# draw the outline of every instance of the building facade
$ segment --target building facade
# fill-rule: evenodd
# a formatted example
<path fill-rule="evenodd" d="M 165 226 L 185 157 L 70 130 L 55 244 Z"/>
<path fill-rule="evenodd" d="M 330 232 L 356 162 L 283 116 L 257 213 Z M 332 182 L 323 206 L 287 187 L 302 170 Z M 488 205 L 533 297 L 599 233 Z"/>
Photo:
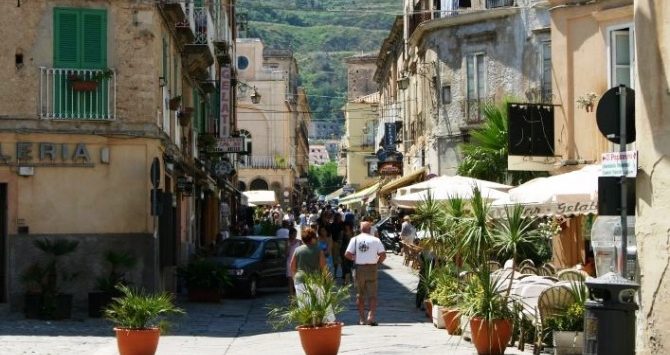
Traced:
<path fill-rule="evenodd" d="M 299 191 L 304 190 L 304 184 L 309 164 L 308 145 L 305 128 L 310 124 L 311 118 L 305 92 L 298 87 L 298 65 L 290 50 L 265 49 L 260 39 L 246 38 L 237 40 L 238 91 L 237 122 L 241 135 L 245 140 L 247 155 L 240 158 L 239 173 L 239 190 L 274 190 L 283 207 L 292 207 L 294 202 L 298 202 Z M 260 96 L 259 102 L 253 103 L 250 96 L 255 93 Z"/>
<path fill-rule="evenodd" d="M 1 214 L 4 225 L 0 239 L 0 302 L 10 302 L 11 308 L 19 307 L 25 290 L 20 276 L 31 263 L 44 257 L 32 243 L 38 239 L 68 239 L 80 242 L 73 256 L 64 261 L 64 268 L 81 274 L 68 288 L 74 295 L 75 307 L 82 304 L 97 277 L 105 272 L 104 253 L 109 250 L 129 252 L 139 259 L 138 265 L 131 273 L 131 281 L 147 287 L 176 290 L 175 266 L 185 261 L 194 250 L 214 240 L 218 231 L 219 200 L 228 183 L 210 171 L 211 159 L 198 150 L 200 134 L 218 135 L 220 130 L 234 128 L 232 119 L 220 124 L 218 112 L 220 67 L 230 68 L 230 57 L 234 50 L 234 12 L 228 1 L 163 4 L 128 1 L 53 1 L 10 3 L 0 4 L 0 26 L 12 35 L 2 42 L 0 78 L 4 84 L 0 88 L 0 138 L 2 145 L 0 168 Z"/>
<path fill-rule="evenodd" d="M 666 212 L 670 207 L 670 193 L 668 187 L 670 172 L 670 123 L 667 116 L 670 111 L 670 36 L 670 10 L 667 6 L 667 2 L 662 0 L 641 0 L 634 2 L 634 23 L 637 40 L 635 46 L 637 59 L 636 82 L 636 144 L 639 151 L 639 169 L 636 180 L 637 209 L 635 226 L 641 279 L 640 309 L 637 313 L 638 321 L 636 353 L 643 355 L 664 353 L 670 346 L 670 307 L 663 300 L 670 296 L 670 289 L 665 271 L 670 259 L 667 235 L 670 225 Z"/>
<path fill-rule="evenodd" d="M 352 188 L 357 189 L 363 186 L 368 186 L 375 182 L 378 178 L 377 165 L 377 158 L 374 154 L 376 150 L 375 143 L 375 137 L 377 130 L 379 93 L 374 93 L 348 101 L 344 108 L 345 120 L 345 134 L 342 140 L 341 155 L 345 157 L 344 164 L 344 175 L 346 179 L 346 184 Z"/>

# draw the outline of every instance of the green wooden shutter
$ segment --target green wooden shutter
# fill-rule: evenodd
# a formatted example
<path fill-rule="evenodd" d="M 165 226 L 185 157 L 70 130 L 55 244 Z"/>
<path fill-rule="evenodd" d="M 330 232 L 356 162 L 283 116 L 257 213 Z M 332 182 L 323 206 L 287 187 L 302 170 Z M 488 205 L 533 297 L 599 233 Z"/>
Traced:
<path fill-rule="evenodd" d="M 169 44 L 167 38 L 163 37 L 162 50 L 162 75 L 165 81 L 166 86 L 168 82 L 168 52 Z"/>
<path fill-rule="evenodd" d="M 80 12 L 76 10 L 55 8 L 54 13 L 54 67 L 61 68 L 79 68 L 80 34 Z"/>
<path fill-rule="evenodd" d="M 81 28 L 82 32 L 81 37 L 81 55 L 80 59 L 82 68 L 106 68 L 107 50 L 107 22 L 105 10 L 87 10 L 81 10 Z"/>

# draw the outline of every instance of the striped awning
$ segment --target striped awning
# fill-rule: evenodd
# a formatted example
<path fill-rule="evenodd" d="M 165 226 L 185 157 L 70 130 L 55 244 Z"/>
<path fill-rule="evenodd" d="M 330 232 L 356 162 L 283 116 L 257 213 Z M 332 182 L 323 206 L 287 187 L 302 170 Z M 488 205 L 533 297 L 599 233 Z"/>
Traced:
<path fill-rule="evenodd" d="M 370 186 L 345 197 L 340 200 L 340 204 L 343 204 L 347 205 L 357 203 L 367 202 L 369 198 L 376 194 L 380 184 L 376 183 Z"/>

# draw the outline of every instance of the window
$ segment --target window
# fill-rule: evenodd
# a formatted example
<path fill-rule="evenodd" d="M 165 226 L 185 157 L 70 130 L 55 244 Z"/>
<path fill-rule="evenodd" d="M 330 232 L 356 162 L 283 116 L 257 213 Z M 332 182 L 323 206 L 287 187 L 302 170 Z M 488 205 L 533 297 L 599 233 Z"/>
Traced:
<path fill-rule="evenodd" d="M 247 57 L 243 56 L 239 56 L 237 65 L 239 70 L 244 70 L 248 67 L 249 63 L 249 59 Z"/>
<path fill-rule="evenodd" d="M 442 88 L 442 104 L 450 104 L 452 100 L 451 90 L 451 86 L 449 85 L 444 85 Z"/>
<path fill-rule="evenodd" d="M 468 100 L 473 100 L 485 97 L 485 82 L 486 74 L 484 60 L 484 53 L 477 53 L 466 57 L 467 73 L 467 96 Z"/>
<path fill-rule="evenodd" d="M 611 73 L 610 78 L 611 87 L 623 84 L 629 87 L 634 88 L 634 73 L 633 71 L 635 58 L 634 57 L 634 30 L 630 27 L 610 30 L 610 37 L 609 60 Z"/>
<path fill-rule="evenodd" d="M 54 8 L 54 66 L 60 68 L 72 68 L 101 69 L 107 67 L 107 14 L 105 10 L 62 8 Z"/>
<path fill-rule="evenodd" d="M 551 43 L 547 41 L 542 42 L 541 53 L 542 57 L 541 64 L 541 79 L 542 101 L 545 102 L 552 102 L 552 90 L 551 67 Z"/>

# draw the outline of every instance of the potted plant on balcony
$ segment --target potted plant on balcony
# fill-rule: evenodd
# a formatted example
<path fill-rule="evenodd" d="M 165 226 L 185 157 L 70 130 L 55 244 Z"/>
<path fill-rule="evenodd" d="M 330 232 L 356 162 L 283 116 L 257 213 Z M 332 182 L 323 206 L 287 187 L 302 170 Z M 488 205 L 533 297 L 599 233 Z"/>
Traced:
<path fill-rule="evenodd" d="M 283 328 L 288 325 L 296 325 L 303 349 L 307 355 L 326 354 L 337 354 L 339 348 L 343 323 L 334 321 L 336 315 L 344 309 L 343 303 L 349 298 L 349 286 L 338 287 L 328 271 L 323 271 L 319 273 L 308 274 L 305 279 L 305 293 L 291 299 L 288 306 L 272 308 L 268 314 L 271 324 L 277 329 Z"/>
<path fill-rule="evenodd" d="M 139 290 L 135 290 L 123 285 L 119 285 L 118 289 L 122 296 L 114 299 L 112 303 L 105 311 L 106 318 L 113 322 L 120 355 L 155 354 L 161 332 L 166 331 L 168 323 L 166 317 L 175 314 L 184 314 L 184 311 L 174 305 L 173 297 L 167 293 L 150 294 Z"/>
<path fill-rule="evenodd" d="M 221 294 L 225 286 L 230 285 L 230 277 L 226 268 L 211 260 L 200 258 L 196 258 L 188 263 L 186 266 L 179 267 L 177 271 L 179 277 L 183 278 L 186 284 L 188 291 L 188 295 L 189 301 L 198 302 L 219 302 L 221 298 Z"/>
<path fill-rule="evenodd" d="M 169 109 L 172 111 L 174 111 L 178 110 L 179 107 L 182 99 L 181 95 L 177 95 L 177 96 L 170 98 L 168 102 Z"/>
<path fill-rule="evenodd" d="M 45 238 L 35 240 L 33 244 L 50 258 L 46 264 L 35 262 L 22 274 L 22 281 L 26 284 L 25 305 L 24 311 L 26 318 L 57 320 L 70 318 L 72 303 L 72 294 L 66 294 L 61 291 L 64 283 L 75 278 L 77 274 L 68 272 L 62 268 L 61 261 L 62 257 L 75 251 L 80 242 L 63 239 L 52 240 Z"/>
<path fill-rule="evenodd" d="M 120 284 L 127 285 L 129 284 L 126 278 L 125 271 L 135 266 L 137 262 L 137 258 L 126 252 L 115 252 L 110 250 L 105 253 L 104 258 L 106 262 L 110 265 L 110 272 L 105 276 L 101 276 L 96 279 L 96 289 L 99 291 L 89 292 L 88 297 L 88 308 L 90 317 L 101 317 L 105 308 L 111 303 L 112 298 L 121 296 L 116 286 Z"/>
<path fill-rule="evenodd" d="M 179 120 L 179 124 L 182 126 L 187 126 L 190 122 L 194 109 L 191 107 L 184 107 L 179 111 L 177 112 L 177 116 Z"/>
<path fill-rule="evenodd" d="M 88 92 L 96 90 L 100 81 L 111 78 L 113 74 L 112 70 L 107 68 L 101 71 L 88 73 L 88 75 L 80 73 L 72 72 L 68 75 L 68 80 L 70 83 L 73 91 L 78 92 Z"/>

